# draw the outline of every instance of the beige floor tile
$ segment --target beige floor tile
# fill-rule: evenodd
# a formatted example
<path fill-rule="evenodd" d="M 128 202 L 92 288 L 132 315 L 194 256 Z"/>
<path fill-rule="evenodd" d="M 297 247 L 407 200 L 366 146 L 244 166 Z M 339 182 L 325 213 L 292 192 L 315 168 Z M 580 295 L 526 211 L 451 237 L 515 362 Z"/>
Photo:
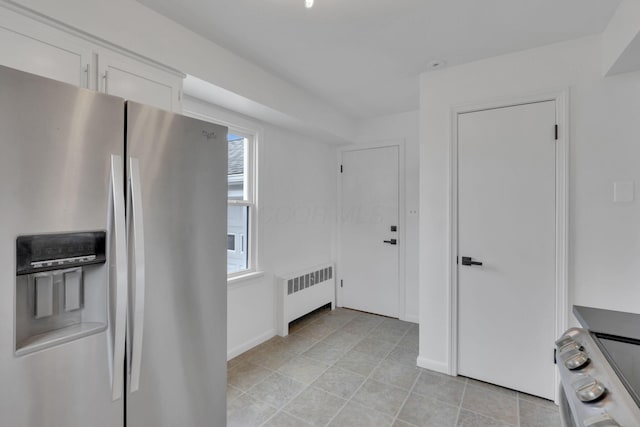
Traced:
<path fill-rule="evenodd" d="M 518 399 L 505 393 L 501 390 L 497 391 L 485 386 L 480 387 L 469 384 L 465 391 L 462 403 L 462 408 L 494 419 L 512 425 L 517 425 L 518 421 Z"/>
<path fill-rule="evenodd" d="M 228 384 L 229 384 L 241 390 L 245 391 L 264 379 L 271 374 L 272 371 L 263 367 L 247 362 L 242 362 L 230 370 L 228 371 Z"/>
<path fill-rule="evenodd" d="M 399 331 L 393 328 L 383 327 L 385 326 L 381 325 L 373 329 L 367 336 L 374 339 L 384 341 L 390 343 L 395 346 L 402 338 L 406 331 Z"/>
<path fill-rule="evenodd" d="M 322 341 L 303 353 L 304 356 L 308 357 L 323 363 L 329 364 L 333 364 L 338 360 L 346 353 L 347 349 L 339 348 L 329 345 Z"/>
<path fill-rule="evenodd" d="M 302 420 L 291 415 L 281 411 L 274 416 L 267 422 L 262 426 L 267 427 L 307 427 L 311 425 Z"/>
<path fill-rule="evenodd" d="M 383 357 L 390 353 L 394 346 L 390 343 L 385 341 L 378 340 L 370 337 L 366 337 L 356 345 L 353 349 L 376 357 Z"/>
<path fill-rule="evenodd" d="M 350 318 L 342 316 L 336 316 L 326 315 L 316 321 L 317 324 L 320 324 L 336 330 L 340 328 L 352 320 Z"/>
<path fill-rule="evenodd" d="M 470 378 L 467 379 L 467 384 L 472 387 L 477 387 L 481 388 L 485 390 L 504 395 L 505 396 L 514 398 L 517 397 L 517 392 L 513 390 L 488 383 Z"/>
<path fill-rule="evenodd" d="M 321 309 L 293 323 L 289 337 L 274 337 L 228 362 L 228 426 L 302 427 L 311 425 L 326 426 L 370 426 L 419 427 L 423 426 L 452 427 L 457 423 L 457 427 L 560 427 L 559 411 L 553 402 L 471 379 L 450 376 L 415 367 L 419 338 L 419 325 L 347 309 Z"/>
<path fill-rule="evenodd" d="M 416 329 L 415 336 L 412 332 L 412 329 L 410 329 L 407 333 L 400 341 L 398 345 L 405 347 L 407 347 L 413 349 L 418 350 L 419 344 L 419 340 Z"/>
<path fill-rule="evenodd" d="M 350 398 L 353 394 L 364 381 L 365 377 L 335 367 L 331 367 L 320 376 L 312 385 L 315 387 L 346 399 Z"/>
<path fill-rule="evenodd" d="M 412 327 L 413 323 L 402 321 L 398 319 L 388 318 L 383 320 L 381 326 L 384 328 L 400 332 L 404 334 L 406 332 Z"/>
<path fill-rule="evenodd" d="M 336 329 L 314 322 L 294 333 L 296 333 L 304 336 L 310 338 L 319 340 L 324 338 L 333 332 Z"/>
<path fill-rule="evenodd" d="M 274 373 L 250 389 L 247 393 L 248 394 L 258 400 L 263 401 L 276 408 L 280 408 L 291 400 L 305 388 L 305 384 L 302 383 L 278 373 Z"/>
<path fill-rule="evenodd" d="M 559 410 L 557 405 L 553 401 L 545 399 L 535 396 L 520 392 L 518 394 L 518 399 L 526 401 L 538 405 L 550 410 L 555 411 Z"/>
<path fill-rule="evenodd" d="M 381 359 L 359 351 L 351 350 L 335 363 L 337 367 L 351 371 L 361 375 L 368 376 L 379 363 L 380 363 Z"/>
<path fill-rule="evenodd" d="M 456 427 L 512 427 L 512 425 L 488 418 L 482 415 L 471 412 L 470 411 L 462 410 L 459 415 L 458 420 Z"/>
<path fill-rule="evenodd" d="M 324 426 L 334 417 L 346 402 L 345 400 L 315 388 L 311 387 L 305 390 L 284 408 L 284 411 L 304 420 L 315 426 Z"/>
<path fill-rule="evenodd" d="M 415 393 L 439 400 L 454 406 L 459 406 L 462 399 L 466 381 L 457 377 L 453 377 L 443 374 L 437 373 L 432 371 L 422 370 L 418 379 L 412 391 Z"/>
<path fill-rule="evenodd" d="M 336 416 L 329 425 L 333 427 L 390 427 L 394 419 L 392 417 L 370 409 L 354 402 L 350 401 Z"/>
<path fill-rule="evenodd" d="M 255 352 L 247 357 L 246 361 L 270 369 L 275 370 L 296 356 L 296 354 L 288 351 L 280 345 L 272 345 L 267 347 L 263 347 L 259 352 Z"/>
<path fill-rule="evenodd" d="M 458 407 L 444 403 L 434 399 L 412 393 L 409 397 L 398 415 L 398 419 L 420 427 L 454 427 L 458 413 Z"/>
<path fill-rule="evenodd" d="M 230 385 L 227 385 L 227 402 L 229 402 L 241 395 L 243 391 Z"/>
<path fill-rule="evenodd" d="M 405 365 L 412 366 L 416 366 L 417 364 L 418 350 L 407 347 L 400 346 L 396 346 L 390 353 L 386 358 L 386 359 L 394 361 Z"/>
<path fill-rule="evenodd" d="M 560 417 L 558 408 L 547 408 L 524 400 L 520 400 L 519 403 L 520 427 L 560 427 L 561 425 Z"/>
<path fill-rule="evenodd" d="M 317 343 L 319 341 L 313 338 L 312 338 L 297 334 L 291 334 L 286 337 L 285 336 L 279 344 L 288 351 L 296 354 L 300 354 L 307 350 Z"/>
<path fill-rule="evenodd" d="M 278 369 L 279 372 L 305 384 L 310 384 L 318 378 L 330 365 L 322 363 L 312 359 L 303 356 L 299 356 L 290 360 Z"/>
<path fill-rule="evenodd" d="M 360 341 L 363 337 L 348 332 L 343 330 L 338 330 L 325 338 L 324 342 L 330 345 L 342 348 L 351 348 Z"/>
<path fill-rule="evenodd" d="M 376 324 L 366 320 L 354 319 L 342 327 L 341 330 L 363 337 L 369 333 L 375 328 Z"/>
<path fill-rule="evenodd" d="M 266 403 L 258 401 L 248 395 L 244 394 L 228 403 L 227 408 L 227 427 L 255 427 L 259 426 L 272 416 L 277 410 Z"/>
<path fill-rule="evenodd" d="M 371 378 L 384 383 L 390 384 L 408 391 L 413 385 L 420 372 L 419 368 L 413 366 L 409 366 L 385 359 L 380 364 L 374 371 Z"/>
<path fill-rule="evenodd" d="M 354 401 L 361 404 L 391 416 L 395 416 L 409 393 L 407 391 L 393 386 L 369 379 L 364 384 L 356 393 L 353 397 Z"/>

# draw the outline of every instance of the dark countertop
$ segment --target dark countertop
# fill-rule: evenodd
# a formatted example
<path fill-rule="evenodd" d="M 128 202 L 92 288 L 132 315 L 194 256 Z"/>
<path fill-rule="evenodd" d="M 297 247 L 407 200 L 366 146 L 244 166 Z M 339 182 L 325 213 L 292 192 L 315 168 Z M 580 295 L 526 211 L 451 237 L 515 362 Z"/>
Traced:
<path fill-rule="evenodd" d="M 583 306 L 573 306 L 573 312 L 578 320 L 584 328 L 594 332 L 628 338 L 640 341 L 640 314 L 629 313 Z"/>

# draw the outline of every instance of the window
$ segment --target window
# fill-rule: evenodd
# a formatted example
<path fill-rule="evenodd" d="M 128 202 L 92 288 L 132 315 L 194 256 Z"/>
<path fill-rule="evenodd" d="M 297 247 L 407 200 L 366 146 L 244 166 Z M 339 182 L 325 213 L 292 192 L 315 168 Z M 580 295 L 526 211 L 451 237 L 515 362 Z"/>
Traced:
<path fill-rule="evenodd" d="M 255 217 L 254 152 L 254 137 L 230 128 L 228 136 L 228 219 L 227 242 L 227 274 L 231 276 L 255 270 L 255 255 L 254 232 Z"/>

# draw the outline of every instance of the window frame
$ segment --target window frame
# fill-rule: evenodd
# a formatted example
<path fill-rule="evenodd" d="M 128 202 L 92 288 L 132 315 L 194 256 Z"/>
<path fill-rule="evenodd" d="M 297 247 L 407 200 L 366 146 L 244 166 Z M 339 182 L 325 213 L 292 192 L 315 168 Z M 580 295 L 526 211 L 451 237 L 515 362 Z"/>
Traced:
<path fill-rule="evenodd" d="M 244 248 L 247 253 L 247 269 L 226 274 L 228 281 L 245 276 L 258 273 L 258 219 L 257 186 L 258 164 L 257 160 L 258 132 L 230 124 L 225 124 L 228 128 L 228 132 L 247 139 L 245 146 L 245 163 L 244 168 L 243 199 L 227 199 L 227 206 L 244 206 L 248 207 L 248 218 L 247 233 L 244 237 L 247 243 Z"/>

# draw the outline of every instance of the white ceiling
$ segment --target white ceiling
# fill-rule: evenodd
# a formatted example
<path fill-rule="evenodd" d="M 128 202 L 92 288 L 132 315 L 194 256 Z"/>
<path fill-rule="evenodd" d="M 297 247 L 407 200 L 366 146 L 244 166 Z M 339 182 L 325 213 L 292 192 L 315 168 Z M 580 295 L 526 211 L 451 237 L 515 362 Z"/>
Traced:
<path fill-rule="evenodd" d="M 326 101 L 353 118 L 369 118 L 418 109 L 418 75 L 427 69 L 431 60 L 445 60 L 448 66 L 602 32 L 621 0 L 316 0 L 313 9 L 305 9 L 303 0 L 138 0 L 143 4 Z"/>

